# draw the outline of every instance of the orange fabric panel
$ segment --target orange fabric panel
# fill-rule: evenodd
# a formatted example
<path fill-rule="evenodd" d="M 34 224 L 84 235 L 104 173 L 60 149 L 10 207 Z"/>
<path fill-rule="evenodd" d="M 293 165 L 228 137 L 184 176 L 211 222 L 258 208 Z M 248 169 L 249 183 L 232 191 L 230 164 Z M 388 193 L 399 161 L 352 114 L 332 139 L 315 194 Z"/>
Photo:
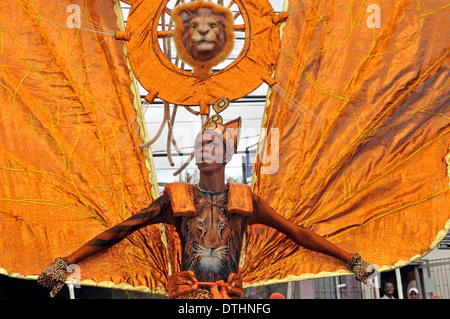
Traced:
<path fill-rule="evenodd" d="M 113 38 L 119 28 L 113 0 L 81 1 L 74 7 L 73 1 L 2 1 L 0 5 L 0 93 L 2 104 L 0 111 L 0 178 L 2 182 L 0 189 L 0 267 L 9 274 L 17 273 L 23 276 L 37 275 L 58 257 L 67 255 L 98 234 L 151 204 L 158 193 L 154 174 L 145 167 L 153 165 L 150 157 L 146 158 L 138 146 L 142 142 L 140 129 L 133 103 L 135 96 L 124 50 L 124 42 Z M 80 264 L 81 280 L 89 279 L 99 283 L 106 281 L 148 287 L 154 291 L 165 285 L 168 261 L 160 227 L 156 225 L 135 234 L 99 257 Z M 76 16 L 78 11 L 80 27 L 68 27 L 77 23 Z"/>
<path fill-rule="evenodd" d="M 267 200 L 276 211 L 297 224 L 313 230 L 349 252 L 359 252 L 363 258 L 385 270 L 404 265 L 428 252 L 449 229 L 449 176 L 450 112 L 449 108 L 450 84 L 450 34 L 446 29 L 450 8 L 445 1 L 422 2 L 406 1 L 379 1 L 368 7 L 359 1 L 319 2 L 313 6 L 294 0 L 289 2 L 288 17 L 283 31 L 280 54 L 274 77 L 277 82 L 269 97 L 270 102 L 265 111 L 263 127 L 268 136 L 269 150 L 263 151 L 255 165 L 253 191 Z M 242 270 L 244 281 L 252 284 L 285 280 L 290 275 L 290 280 L 335 275 L 328 273 L 346 269 L 345 265 L 323 255 L 304 250 L 274 231 L 256 226 L 249 230 Z"/>

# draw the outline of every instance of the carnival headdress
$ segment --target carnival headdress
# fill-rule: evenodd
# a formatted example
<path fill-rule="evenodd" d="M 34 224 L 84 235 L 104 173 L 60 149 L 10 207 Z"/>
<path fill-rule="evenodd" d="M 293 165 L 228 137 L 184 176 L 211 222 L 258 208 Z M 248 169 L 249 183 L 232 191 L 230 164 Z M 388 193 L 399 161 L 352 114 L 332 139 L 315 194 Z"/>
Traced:
<path fill-rule="evenodd" d="M 226 98 L 221 98 L 211 107 L 215 110 L 216 114 L 209 118 L 206 123 L 202 126 L 201 134 L 213 134 L 217 136 L 222 139 L 226 147 L 227 159 L 228 163 L 231 158 L 237 151 L 239 141 L 240 137 L 241 127 L 241 116 L 224 124 L 222 117 L 218 114 L 226 108 L 227 108 L 229 104 L 229 100 Z"/>

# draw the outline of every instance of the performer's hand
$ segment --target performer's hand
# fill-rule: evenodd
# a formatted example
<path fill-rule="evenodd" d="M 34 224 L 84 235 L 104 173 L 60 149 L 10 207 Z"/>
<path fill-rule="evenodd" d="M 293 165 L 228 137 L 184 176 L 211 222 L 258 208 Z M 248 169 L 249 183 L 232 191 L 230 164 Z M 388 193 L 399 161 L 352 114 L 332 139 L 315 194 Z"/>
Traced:
<path fill-rule="evenodd" d="M 54 263 L 42 272 L 38 278 L 37 282 L 42 286 L 48 288 L 52 288 L 50 294 L 51 299 L 61 290 L 65 283 L 67 268 L 69 266 L 69 262 L 63 258 L 59 257 L 55 259 Z"/>
<path fill-rule="evenodd" d="M 356 279 L 366 284 L 369 277 L 369 276 L 377 274 L 376 273 L 376 269 L 373 265 L 366 261 L 362 259 L 360 255 L 356 253 L 352 257 L 348 263 L 347 266 L 351 271 L 355 273 Z"/>

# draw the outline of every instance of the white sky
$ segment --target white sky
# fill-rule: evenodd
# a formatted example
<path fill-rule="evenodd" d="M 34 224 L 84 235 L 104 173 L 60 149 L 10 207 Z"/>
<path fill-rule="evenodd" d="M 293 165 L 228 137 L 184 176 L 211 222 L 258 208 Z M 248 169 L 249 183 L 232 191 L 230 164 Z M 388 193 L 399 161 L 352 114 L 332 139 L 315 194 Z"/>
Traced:
<path fill-rule="evenodd" d="M 179 147 L 186 155 L 182 156 L 173 156 L 174 167 L 170 166 L 167 157 L 154 157 L 154 161 L 158 183 L 166 183 L 178 181 L 180 177 L 172 175 L 188 158 L 192 150 L 193 141 L 201 126 L 199 117 L 192 114 L 182 107 L 179 106 L 174 126 L 174 132 L 175 138 Z M 264 101 L 259 100 L 258 102 L 235 103 L 231 102 L 229 107 L 224 111 L 221 114 L 225 122 L 241 116 L 242 120 L 242 132 L 238 151 L 245 151 L 246 148 L 257 143 L 260 130 L 262 117 L 264 108 Z M 157 104 L 158 99 L 156 99 L 154 104 L 149 106 L 145 111 L 145 116 L 148 133 L 151 139 L 155 135 L 159 128 L 163 117 L 163 104 Z M 233 158 L 231 162 L 227 164 L 226 175 L 235 178 L 242 178 L 242 154 L 237 153 Z M 167 133 L 167 128 L 165 128 L 160 137 L 151 147 L 154 154 L 162 153 L 166 153 Z M 258 96 L 265 96 L 267 92 L 267 85 L 263 84 L 256 90 L 248 95 L 253 97 Z M 283 7 L 284 0 L 269 0 L 276 12 L 280 12 Z M 192 174 L 197 170 L 194 161 L 184 170 Z M 122 2 L 124 16 L 126 21 L 128 16 L 129 6 Z M 236 42 L 237 51 L 231 53 L 230 57 L 236 57 L 239 52 L 239 43 Z M 140 95 L 146 95 L 146 91 L 140 86 Z M 172 146 L 172 153 L 176 152 Z"/>

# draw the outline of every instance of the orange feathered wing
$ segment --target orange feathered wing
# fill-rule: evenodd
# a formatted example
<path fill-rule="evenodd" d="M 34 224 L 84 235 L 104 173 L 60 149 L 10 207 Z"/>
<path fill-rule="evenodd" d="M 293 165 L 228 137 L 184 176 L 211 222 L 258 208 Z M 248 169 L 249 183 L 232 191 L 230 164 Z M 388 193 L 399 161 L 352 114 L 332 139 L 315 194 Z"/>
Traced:
<path fill-rule="evenodd" d="M 145 156 L 138 146 L 146 134 L 140 107 L 139 94 L 135 89 L 126 57 L 124 43 L 113 38 L 121 16 L 120 4 L 111 0 L 92 2 L 57 1 L 49 3 L 45 1 L 3 1 L 0 5 L 0 93 L 2 104 L 0 111 L 0 128 L 2 139 L 0 146 L 0 230 L 0 271 L 13 276 L 34 278 L 58 257 L 67 255 L 98 234 L 151 204 L 158 193 L 150 150 Z M 165 287 L 165 278 L 170 263 L 166 247 L 161 238 L 165 230 L 156 225 L 133 235 L 94 260 L 83 262 L 80 268 L 81 279 L 106 285 L 143 286 L 146 291 L 159 291 Z"/>
<path fill-rule="evenodd" d="M 272 89 L 264 116 L 260 152 L 255 168 L 253 191 L 266 199 L 276 211 L 297 224 L 313 230 L 349 252 L 359 252 L 362 257 L 385 270 L 401 266 L 421 257 L 435 247 L 449 229 L 450 205 L 449 178 L 450 112 L 449 107 L 450 85 L 450 34 L 444 30 L 450 7 L 444 2 L 377 1 L 377 6 L 365 6 L 363 2 L 352 1 L 341 5 L 321 0 L 314 6 L 304 6 L 301 1 L 289 1 L 289 17 L 282 32 L 282 45 L 274 78 L 278 82 Z M 244 281 L 253 284 L 334 275 L 345 272 L 345 265 L 323 255 L 304 250 L 275 231 L 254 226 L 249 230 L 242 269 Z"/>

